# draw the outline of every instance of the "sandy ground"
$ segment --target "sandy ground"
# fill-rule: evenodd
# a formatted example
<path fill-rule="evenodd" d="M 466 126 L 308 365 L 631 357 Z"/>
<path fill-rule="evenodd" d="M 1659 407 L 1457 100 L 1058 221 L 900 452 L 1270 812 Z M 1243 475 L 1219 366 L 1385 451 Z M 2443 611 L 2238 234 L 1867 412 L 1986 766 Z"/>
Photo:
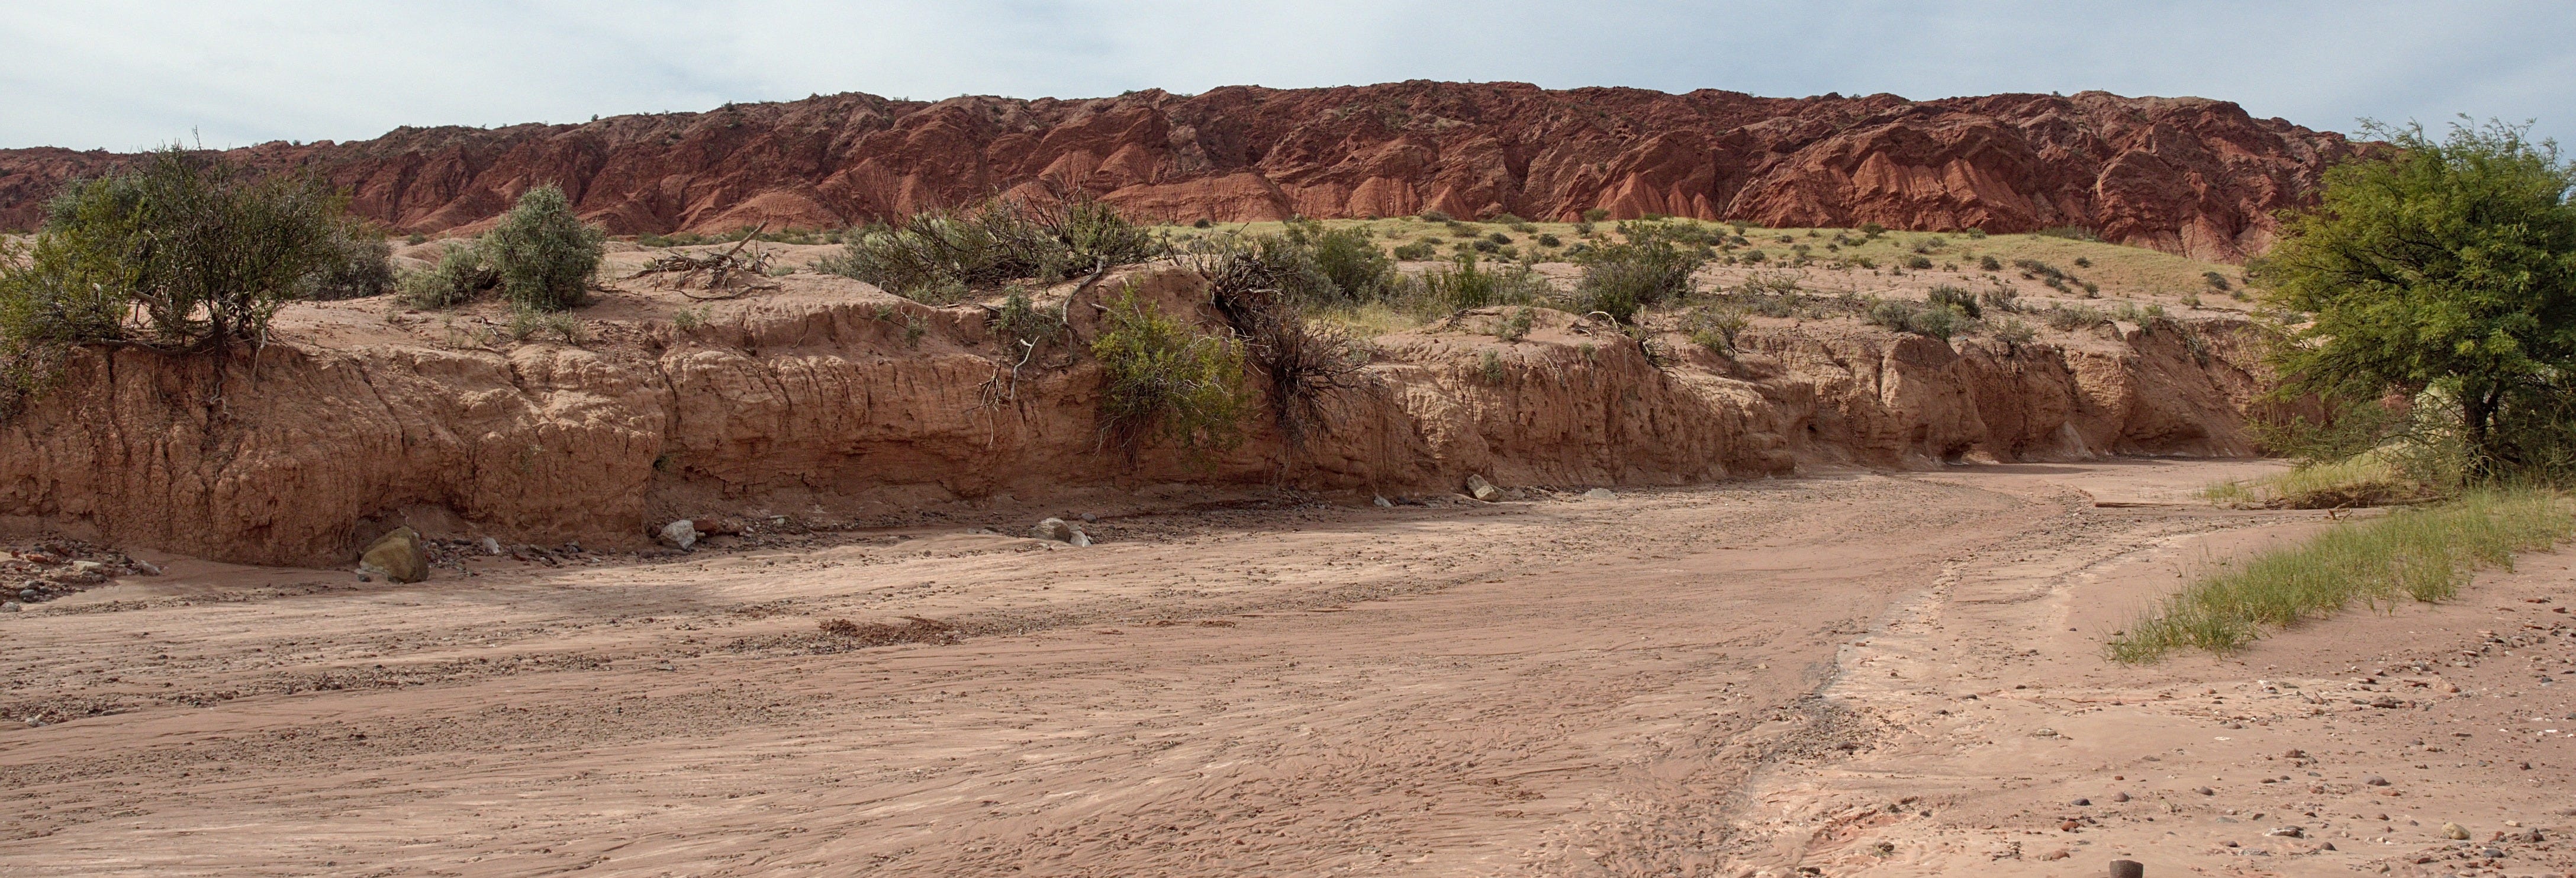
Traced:
<path fill-rule="evenodd" d="M 640 564 L 487 559 L 416 586 L 362 583 L 341 572 L 237 568 L 192 561 L 0 618 L 0 875 L 1495 875 L 2098 874 L 2118 855 L 2146 862 L 2149 874 L 2468 874 L 2483 862 L 2515 875 L 2569 870 L 2569 715 L 2571 556 L 2550 554 L 2483 578 L 2456 603 L 2309 624 L 2224 661 L 2194 655 L 2139 669 L 2106 663 L 2099 645 L 2134 609 L 2218 559 L 2322 526 L 2322 513 L 2217 511 L 2187 502 L 2190 488 L 2269 464 L 2154 460 L 1817 477 L 1456 508 L 1285 506 L 1104 519 L 1090 549 L 956 530 L 840 534 Z M 919 641 L 874 647 L 817 630 L 826 619 L 907 626 Z"/>

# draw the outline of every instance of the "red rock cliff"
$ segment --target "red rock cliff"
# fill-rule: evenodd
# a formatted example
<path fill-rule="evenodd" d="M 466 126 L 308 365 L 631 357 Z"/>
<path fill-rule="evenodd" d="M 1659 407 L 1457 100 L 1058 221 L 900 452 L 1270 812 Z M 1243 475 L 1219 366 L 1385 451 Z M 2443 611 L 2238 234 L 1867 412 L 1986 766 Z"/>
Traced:
<path fill-rule="evenodd" d="M 471 230 L 531 185 L 561 184 L 587 215 L 618 233 L 721 231 L 765 221 L 775 226 L 834 227 L 965 202 L 1049 179 L 1083 188 L 1148 219 L 1227 221 L 1406 214 L 1434 208 L 1458 215 L 1569 219 L 1597 206 L 1622 219 L 1652 213 L 1785 225 L 1884 225 L 1904 229 L 2012 232 L 2081 225 L 2111 241 L 2230 261 L 2269 246 L 2273 210 L 2302 203 L 2325 166 L 2355 150 L 2341 135 L 2251 117 L 2235 104 L 2216 100 L 2013 94 L 1917 102 L 1890 95 L 1777 99 L 1707 89 L 1678 95 L 1612 87 L 1553 91 L 1525 84 L 1416 82 L 1294 91 L 1232 86 L 1189 97 L 1153 91 L 1089 100 L 964 97 L 929 104 L 850 94 L 690 113 L 620 116 L 577 125 L 404 128 L 364 143 L 267 144 L 235 152 L 264 167 L 311 167 L 352 190 L 356 210 L 402 231 Z M 62 179 L 111 167 L 127 156 L 46 148 L 0 151 L 0 227 L 26 229 Z"/>

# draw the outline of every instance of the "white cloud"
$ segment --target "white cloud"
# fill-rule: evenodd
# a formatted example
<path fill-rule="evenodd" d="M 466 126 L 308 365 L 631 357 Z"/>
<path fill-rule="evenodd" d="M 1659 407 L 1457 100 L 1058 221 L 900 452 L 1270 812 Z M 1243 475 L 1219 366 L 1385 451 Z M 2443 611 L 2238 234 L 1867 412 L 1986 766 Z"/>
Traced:
<path fill-rule="evenodd" d="M 140 147 L 198 133 L 207 145 L 371 137 L 398 125 L 567 122 L 597 114 L 704 109 L 732 100 L 776 100 L 849 90 L 923 99 L 974 93 L 1085 98 L 1152 86 L 1190 93 L 1229 83 L 1295 87 L 1415 79 L 1522 80 L 1547 86 L 1626 85 L 1677 91 L 1712 87 L 1778 96 L 1892 91 L 1915 99 L 2012 90 L 2215 96 L 2313 127 L 2348 130 L 2356 117 L 2440 122 L 2455 113 L 2541 120 L 2542 131 L 2576 142 L 2566 84 L 2576 80 L 2576 3 L 2169 2 L 2124 4 L 1863 2 L 1823 3 L 1304 2 L 1289 4 L 963 0 L 959 2 L 391 2 L 63 3 L 0 0 L 1 146 Z"/>

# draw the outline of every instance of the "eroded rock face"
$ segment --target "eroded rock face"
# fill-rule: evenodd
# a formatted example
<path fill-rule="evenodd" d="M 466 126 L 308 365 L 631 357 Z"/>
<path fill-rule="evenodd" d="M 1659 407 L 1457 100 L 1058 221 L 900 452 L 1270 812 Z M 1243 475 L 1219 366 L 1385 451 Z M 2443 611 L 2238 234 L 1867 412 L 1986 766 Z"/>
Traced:
<path fill-rule="evenodd" d="M 351 533 L 350 522 L 407 517 L 509 542 L 640 550 L 675 517 L 707 522 L 779 509 L 857 516 L 1009 495 L 1027 502 L 1082 488 L 1128 489 L 1183 483 L 1251 488 L 1277 483 L 1372 494 L 1453 493 L 1473 474 L 1510 487 L 1673 484 L 1790 473 L 1806 462 L 1917 469 L 1960 460 L 2064 460 L 2118 453 L 2251 454 L 2243 414 L 2262 388 L 2242 326 L 2219 321 L 2112 326 L 2015 346 L 1978 338 L 1949 342 L 1834 321 L 1752 326 L 1731 360 L 1671 338 L 1672 361 L 1659 367 L 1618 330 L 1543 309 L 1522 342 L 1462 331 L 1386 335 L 1354 391 L 1329 401 L 1334 426 L 1292 454 L 1264 427 L 1239 448 L 1201 460 L 1151 446 L 1131 461 L 1099 445 L 1099 368 L 1073 345 L 1024 373 L 1007 400 L 994 393 L 1001 347 L 977 307 L 929 308 L 839 280 L 794 276 L 788 289 L 689 331 L 662 323 L 601 332 L 640 341 L 584 348 L 529 344 L 498 351 L 399 341 L 327 344 L 299 335 L 290 310 L 250 381 L 247 358 L 171 357 L 137 349 L 80 351 L 55 390 L 0 428 L 0 513 L 72 524 L 117 542 L 245 563 L 340 565 L 377 533 Z M 1068 309 L 1074 339 L 1096 335 L 1101 290 L 1133 287 L 1168 313 L 1208 315 L 1195 274 L 1140 268 L 1086 291 Z"/>
<path fill-rule="evenodd" d="M 532 185 L 561 184 L 586 216 L 616 233 L 719 232 L 746 226 L 833 228 L 1055 183 L 1086 190 L 1146 219 L 1238 221 L 1404 215 L 1435 208 L 1456 215 L 1571 219 L 1594 207 L 1624 219 L 1652 213 L 1788 226 L 1881 224 L 1900 229 L 2018 232 L 2065 225 L 2096 229 L 2106 240 L 2231 261 L 2269 246 L 2273 210 L 2304 202 L 2325 165 L 2354 151 L 2341 135 L 2250 117 L 2234 103 L 2194 98 L 2007 95 L 1916 102 L 1890 95 L 1777 99 L 1707 89 L 1678 95 L 1637 89 L 1543 90 L 1529 84 L 1408 82 L 1359 87 L 1283 90 L 1232 86 L 1189 97 L 1152 90 L 1093 100 L 963 97 L 929 104 L 850 94 L 691 113 L 621 116 L 578 125 L 402 128 L 369 142 L 259 145 L 236 152 L 261 167 L 311 167 L 352 191 L 355 210 L 403 232 L 477 231 Z M 0 149 L 0 228 L 28 228 L 61 181 L 129 160 L 106 152 Z"/>

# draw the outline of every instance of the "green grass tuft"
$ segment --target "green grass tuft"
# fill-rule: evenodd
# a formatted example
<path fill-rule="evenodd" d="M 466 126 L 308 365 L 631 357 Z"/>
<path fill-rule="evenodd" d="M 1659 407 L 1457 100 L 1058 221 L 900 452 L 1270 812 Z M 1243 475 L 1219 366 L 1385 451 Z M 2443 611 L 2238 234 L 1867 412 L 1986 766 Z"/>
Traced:
<path fill-rule="evenodd" d="M 2244 648 L 2267 630 L 2334 613 L 2357 600 L 2377 609 L 2403 599 L 2430 602 L 2451 598 L 2477 569 L 2511 566 L 2513 553 L 2548 549 L 2576 534 L 2576 521 L 2556 492 L 2530 488 L 2473 491 L 2441 506 L 2398 510 L 2382 518 L 2337 526 L 2302 545 L 2260 553 L 2235 569 L 2204 577 L 2142 615 L 2108 643 L 2109 657 L 2120 662 L 2151 662 L 2186 647 L 2225 653 Z"/>

